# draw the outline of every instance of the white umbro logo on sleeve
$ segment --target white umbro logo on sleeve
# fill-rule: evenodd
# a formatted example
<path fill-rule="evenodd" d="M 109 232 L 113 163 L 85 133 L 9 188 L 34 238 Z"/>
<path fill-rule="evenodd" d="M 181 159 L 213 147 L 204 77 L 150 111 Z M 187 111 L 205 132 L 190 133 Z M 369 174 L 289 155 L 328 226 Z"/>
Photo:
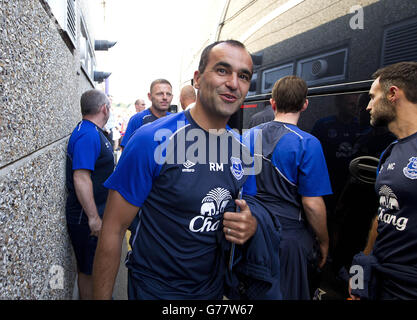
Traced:
<path fill-rule="evenodd" d="M 182 172 L 193 172 L 196 170 L 194 169 L 190 169 L 196 164 L 192 162 L 193 161 L 187 160 L 187 161 L 183 163 L 183 166 L 186 167 L 182 169 Z"/>

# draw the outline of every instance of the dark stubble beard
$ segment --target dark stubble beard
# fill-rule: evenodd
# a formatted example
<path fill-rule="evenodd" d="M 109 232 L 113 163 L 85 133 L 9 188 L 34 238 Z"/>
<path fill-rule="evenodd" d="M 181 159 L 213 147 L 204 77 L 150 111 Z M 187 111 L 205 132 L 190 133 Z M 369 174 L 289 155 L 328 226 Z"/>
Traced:
<path fill-rule="evenodd" d="M 380 104 L 376 107 L 378 111 L 371 116 L 370 124 L 375 127 L 384 127 L 388 126 L 388 124 L 395 120 L 396 116 L 396 114 L 394 106 L 386 97 L 383 97 L 379 103 Z"/>

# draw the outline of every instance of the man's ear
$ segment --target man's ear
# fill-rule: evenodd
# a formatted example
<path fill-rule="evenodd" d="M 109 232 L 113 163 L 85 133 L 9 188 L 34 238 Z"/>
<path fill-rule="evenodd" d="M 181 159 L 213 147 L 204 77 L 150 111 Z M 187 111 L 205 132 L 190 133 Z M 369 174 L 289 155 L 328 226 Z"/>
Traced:
<path fill-rule="evenodd" d="M 152 101 L 151 97 L 151 93 L 148 93 L 148 98 L 151 102 Z"/>
<path fill-rule="evenodd" d="M 275 100 L 271 98 L 269 101 L 270 101 L 271 106 L 275 113 L 276 109 L 276 104 Z"/>
<path fill-rule="evenodd" d="M 309 102 L 308 99 L 306 99 L 304 104 L 303 105 L 303 106 L 300 111 L 302 112 L 306 110 L 308 107 Z"/>
<path fill-rule="evenodd" d="M 199 89 L 199 80 L 201 75 L 200 74 L 198 70 L 194 72 L 194 78 L 193 85 L 195 89 Z"/>
<path fill-rule="evenodd" d="M 396 86 L 393 85 L 392 87 L 391 85 L 388 91 L 387 98 L 391 103 L 393 103 L 399 99 L 400 89 Z"/>

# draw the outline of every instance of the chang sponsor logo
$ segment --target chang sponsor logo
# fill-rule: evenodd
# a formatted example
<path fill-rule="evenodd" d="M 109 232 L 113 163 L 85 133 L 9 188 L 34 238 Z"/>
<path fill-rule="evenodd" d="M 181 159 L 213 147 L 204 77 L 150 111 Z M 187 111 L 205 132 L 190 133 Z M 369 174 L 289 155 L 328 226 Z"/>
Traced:
<path fill-rule="evenodd" d="M 213 232 L 217 230 L 221 220 L 219 216 L 223 214 L 228 203 L 232 198 L 230 192 L 226 189 L 218 187 L 218 188 L 213 189 L 203 198 L 202 203 L 200 210 L 200 214 L 195 217 L 190 221 L 189 226 L 189 230 L 193 232 Z"/>
<path fill-rule="evenodd" d="M 378 220 L 387 224 L 392 224 L 397 230 L 401 231 L 405 230 L 409 218 L 402 217 L 398 217 L 396 214 L 400 208 L 397 197 L 391 189 L 388 186 L 384 185 L 380 188 L 379 193 L 380 199 L 379 199 Z"/>
<path fill-rule="evenodd" d="M 408 218 L 402 217 L 398 218 L 398 217 L 392 214 L 380 212 L 378 216 L 378 221 L 381 221 L 387 224 L 392 224 L 397 230 L 401 231 L 405 230 L 408 220 Z"/>

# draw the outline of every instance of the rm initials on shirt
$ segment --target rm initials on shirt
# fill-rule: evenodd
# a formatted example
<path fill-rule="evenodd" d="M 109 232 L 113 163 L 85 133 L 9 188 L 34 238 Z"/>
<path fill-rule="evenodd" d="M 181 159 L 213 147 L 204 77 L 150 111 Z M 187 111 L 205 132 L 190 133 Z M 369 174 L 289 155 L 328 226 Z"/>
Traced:
<path fill-rule="evenodd" d="M 210 170 L 211 171 L 222 171 L 224 170 L 223 165 L 223 163 L 220 164 L 216 163 L 209 162 Z"/>

